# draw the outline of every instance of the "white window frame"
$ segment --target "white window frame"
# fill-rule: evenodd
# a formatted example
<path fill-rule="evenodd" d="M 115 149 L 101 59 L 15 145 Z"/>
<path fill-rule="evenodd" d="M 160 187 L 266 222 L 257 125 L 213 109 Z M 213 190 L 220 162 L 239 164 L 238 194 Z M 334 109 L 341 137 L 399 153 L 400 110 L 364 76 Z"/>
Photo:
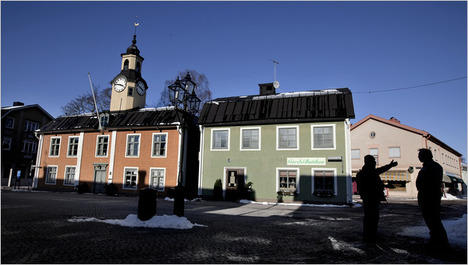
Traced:
<path fill-rule="evenodd" d="M 166 168 L 150 167 L 150 175 L 149 173 L 150 179 L 150 188 L 153 188 L 157 190 L 157 191 L 164 192 L 166 187 Z M 162 189 L 161 187 L 157 188 L 154 186 L 152 173 L 153 171 L 154 170 L 162 170 L 163 172 L 163 185 Z"/>
<path fill-rule="evenodd" d="M 240 150 L 243 151 L 261 151 L 261 127 L 242 127 L 244 128 L 240 128 Z M 244 148 L 243 145 L 243 131 L 245 130 L 258 130 L 258 148 Z"/>
<path fill-rule="evenodd" d="M 96 148 L 95 157 L 108 157 L 109 153 L 109 146 L 110 142 L 109 139 L 110 139 L 109 135 L 97 135 L 96 142 Z M 99 148 L 99 139 L 102 138 L 107 138 L 107 142 L 106 155 L 99 155 L 98 153 L 100 149 Z"/>
<path fill-rule="evenodd" d="M 361 159 L 360 150 L 361 149 L 351 149 L 351 159 L 354 160 L 359 160 Z M 357 150 L 357 157 L 353 156 L 353 151 L 356 152 Z"/>
<path fill-rule="evenodd" d="M 221 129 L 211 129 L 211 133 L 210 148 L 211 151 L 230 151 L 230 128 L 223 128 Z M 227 148 L 214 148 L 213 143 L 214 137 L 214 133 L 217 131 L 227 131 Z"/>
<path fill-rule="evenodd" d="M 156 158 L 165 158 L 167 157 L 168 145 L 168 133 L 153 133 L 152 136 L 151 156 L 151 157 Z M 165 150 L 164 155 L 156 155 L 154 154 L 155 138 L 156 135 L 164 135 L 165 137 Z"/>
<path fill-rule="evenodd" d="M 64 186 L 74 186 L 75 182 L 76 175 L 77 171 L 77 167 L 75 166 L 65 166 L 64 176 L 63 183 Z M 74 168 L 73 178 L 71 182 L 72 183 L 68 183 L 66 182 L 68 173 L 69 173 L 68 170 L 72 168 Z"/>
<path fill-rule="evenodd" d="M 374 157 L 376 161 L 376 165 L 379 165 L 379 148 L 369 148 L 369 154 L 373 156 L 374 156 Z M 375 154 L 371 154 L 371 150 L 376 150 L 376 154 L 374 155 Z"/>
<path fill-rule="evenodd" d="M 57 179 L 58 170 L 58 166 L 56 165 L 48 165 L 46 169 L 45 182 L 46 185 L 56 185 Z M 49 182 L 49 175 L 52 168 L 55 168 L 55 179 L 54 177 L 53 182 Z"/>
<path fill-rule="evenodd" d="M 127 190 L 137 190 L 138 186 L 139 171 L 138 167 L 124 167 L 123 176 L 122 189 Z M 135 170 L 136 174 L 136 180 L 135 187 L 128 187 L 126 184 L 126 174 L 127 170 Z"/>
<path fill-rule="evenodd" d="M 15 118 L 11 117 L 6 117 L 5 122 L 5 128 L 10 129 L 14 129 L 15 122 Z M 11 122 L 11 123 L 8 122 L 12 121 Z"/>
<path fill-rule="evenodd" d="M 275 192 L 281 191 L 280 186 L 280 171 L 284 170 L 293 171 L 293 170 L 297 172 L 296 179 L 296 193 L 299 194 L 300 194 L 300 172 L 300 168 L 278 167 L 280 168 L 276 168 L 276 190 Z"/>
<path fill-rule="evenodd" d="M 337 174 L 337 169 L 335 168 L 312 168 L 311 171 L 312 180 L 311 185 L 312 185 L 311 188 L 312 196 L 315 192 L 315 172 L 318 171 L 333 171 L 334 185 L 334 196 L 338 195 L 337 194 L 337 179 L 338 181 Z"/>
<path fill-rule="evenodd" d="M 299 134 L 300 134 L 298 125 L 290 125 L 288 126 L 276 126 L 276 150 L 279 151 L 286 151 L 295 150 L 299 150 L 300 145 L 299 138 L 300 140 Z M 295 128 L 296 130 L 296 147 L 292 148 L 280 148 L 280 140 L 279 142 L 280 132 L 279 134 L 280 129 L 289 129 L 291 128 Z"/>
<path fill-rule="evenodd" d="M 3 136 L 2 139 L 2 150 L 11 150 L 12 137 L 7 136 Z M 8 142 L 8 147 L 6 148 L 4 148 L 3 144 L 5 140 Z"/>
<path fill-rule="evenodd" d="M 126 144 L 125 157 L 130 158 L 139 158 L 141 147 L 141 134 L 127 134 L 126 139 Z M 138 150 L 137 155 L 128 155 L 129 142 L 129 138 L 132 136 L 138 136 Z"/>
<path fill-rule="evenodd" d="M 26 120 L 25 125 L 24 131 L 34 131 L 38 129 L 39 129 L 39 123 L 34 121 Z"/>
<path fill-rule="evenodd" d="M 389 158 L 400 158 L 401 156 L 401 148 L 398 146 L 392 146 L 394 147 L 389 147 L 388 152 L 389 150 Z M 398 156 L 392 155 L 392 151 L 391 150 L 393 149 L 397 149 L 398 151 Z"/>
<path fill-rule="evenodd" d="M 334 124 L 314 124 L 316 125 L 311 125 L 311 150 L 336 150 L 336 125 Z M 315 135 L 314 132 L 314 128 L 318 128 L 316 127 L 332 127 L 333 137 L 333 147 L 318 148 L 314 147 L 314 139 Z"/>
<path fill-rule="evenodd" d="M 50 140 L 49 157 L 59 157 L 60 155 L 60 151 L 62 140 L 61 142 L 62 138 L 63 137 L 60 136 L 56 137 L 51 137 Z M 58 151 L 57 155 L 53 155 L 51 154 L 52 152 L 52 148 L 53 140 L 55 139 L 59 139 L 58 150 Z"/>
<path fill-rule="evenodd" d="M 37 153 L 37 145 L 38 143 L 36 141 L 28 139 L 25 139 L 23 142 L 22 154 L 23 152 L 24 154 L 24 156 L 29 158 L 30 157 Z"/>
<path fill-rule="evenodd" d="M 79 143 L 80 139 L 79 138 L 81 137 L 77 136 L 69 136 L 68 139 L 67 156 L 68 157 L 77 157 L 78 153 Z M 76 142 L 76 155 L 70 154 L 71 148 L 70 150 L 71 144 L 72 139 L 78 139 L 78 142 Z"/>

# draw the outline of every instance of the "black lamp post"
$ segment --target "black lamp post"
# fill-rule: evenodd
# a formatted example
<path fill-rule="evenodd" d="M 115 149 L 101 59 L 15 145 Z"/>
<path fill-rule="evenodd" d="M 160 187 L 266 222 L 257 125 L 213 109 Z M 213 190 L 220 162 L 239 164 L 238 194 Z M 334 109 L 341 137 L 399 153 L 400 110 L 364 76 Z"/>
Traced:
<path fill-rule="evenodd" d="M 185 137 L 185 133 L 187 125 L 185 121 L 185 113 L 188 112 L 194 114 L 198 113 L 201 101 L 196 95 L 195 91 L 196 85 L 191 79 L 191 77 L 188 72 L 184 79 L 180 80 L 179 77 L 172 85 L 168 86 L 170 92 L 169 94 L 171 103 L 175 106 L 176 114 L 180 110 L 182 110 L 182 120 L 179 119 L 181 124 L 182 138 L 178 180 L 177 186 L 175 190 L 174 207 L 174 214 L 178 216 L 184 216 L 184 189 L 183 185 L 184 171 L 183 165 L 184 163 Z"/>

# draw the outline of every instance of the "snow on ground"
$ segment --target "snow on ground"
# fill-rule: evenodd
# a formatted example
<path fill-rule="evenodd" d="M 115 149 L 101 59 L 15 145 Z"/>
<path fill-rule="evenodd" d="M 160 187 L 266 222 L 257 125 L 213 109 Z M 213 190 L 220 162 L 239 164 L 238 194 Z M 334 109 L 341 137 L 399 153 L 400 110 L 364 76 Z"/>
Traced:
<path fill-rule="evenodd" d="M 240 203 L 245 204 L 252 204 L 271 205 L 275 205 L 292 206 L 296 206 L 315 207 L 329 207 L 327 208 L 336 207 L 342 208 L 345 207 L 351 207 L 348 205 L 344 205 L 324 204 L 312 204 L 292 203 L 285 203 L 265 202 L 259 202 L 247 200 L 239 200 Z M 358 207 L 363 206 L 353 201 L 353 207 Z"/>
<path fill-rule="evenodd" d="M 188 219 L 184 217 L 180 217 L 173 215 L 154 216 L 150 219 L 146 221 L 141 221 L 136 214 L 130 214 L 124 219 L 111 219 L 103 220 L 92 217 L 73 217 L 67 221 L 71 222 L 101 222 L 109 224 L 124 226 L 129 227 L 135 227 L 158 228 L 184 229 L 191 229 L 196 226 L 207 227 L 203 225 L 191 223 Z"/>
<path fill-rule="evenodd" d="M 464 214 L 460 219 L 454 220 L 442 220 L 444 226 L 446 230 L 450 245 L 454 245 L 461 246 L 466 248 L 467 244 L 467 214 Z M 415 226 L 413 227 L 408 227 L 403 230 L 404 231 L 399 234 L 407 236 L 426 238 L 429 238 L 429 229 L 425 226 Z"/>

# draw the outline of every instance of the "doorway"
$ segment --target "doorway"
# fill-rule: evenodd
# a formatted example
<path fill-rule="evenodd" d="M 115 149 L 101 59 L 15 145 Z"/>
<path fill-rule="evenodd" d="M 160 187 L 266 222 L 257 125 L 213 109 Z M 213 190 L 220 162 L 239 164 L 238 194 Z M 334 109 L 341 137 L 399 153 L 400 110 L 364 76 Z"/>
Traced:
<path fill-rule="evenodd" d="M 94 168 L 94 179 L 93 192 L 96 193 L 105 193 L 106 177 L 106 172 L 107 164 L 93 164 Z"/>
<path fill-rule="evenodd" d="M 225 172 L 226 180 L 226 190 L 225 199 L 228 200 L 235 201 L 241 199 L 245 192 L 245 169 L 239 168 L 227 168 Z"/>

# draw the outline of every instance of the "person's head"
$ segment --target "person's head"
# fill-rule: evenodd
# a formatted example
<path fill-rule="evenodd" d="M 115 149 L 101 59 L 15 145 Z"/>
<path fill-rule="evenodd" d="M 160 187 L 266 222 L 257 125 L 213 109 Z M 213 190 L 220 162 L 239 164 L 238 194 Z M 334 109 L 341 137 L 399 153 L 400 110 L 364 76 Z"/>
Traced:
<path fill-rule="evenodd" d="M 420 161 L 424 163 L 425 162 L 431 161 L 433 158 L 433 157 L 432 153 L 430 149 L 422 148 L 420 149 L 419 150 L 418 157 Z"/>
<path fill-rule="evenodd" d="M 364 158 L 364 166 L 371 167 L 371 168 L 375 168 L 376 164 L 376 161 L 374 156 L 370 155 L 366 155 Z"/>

